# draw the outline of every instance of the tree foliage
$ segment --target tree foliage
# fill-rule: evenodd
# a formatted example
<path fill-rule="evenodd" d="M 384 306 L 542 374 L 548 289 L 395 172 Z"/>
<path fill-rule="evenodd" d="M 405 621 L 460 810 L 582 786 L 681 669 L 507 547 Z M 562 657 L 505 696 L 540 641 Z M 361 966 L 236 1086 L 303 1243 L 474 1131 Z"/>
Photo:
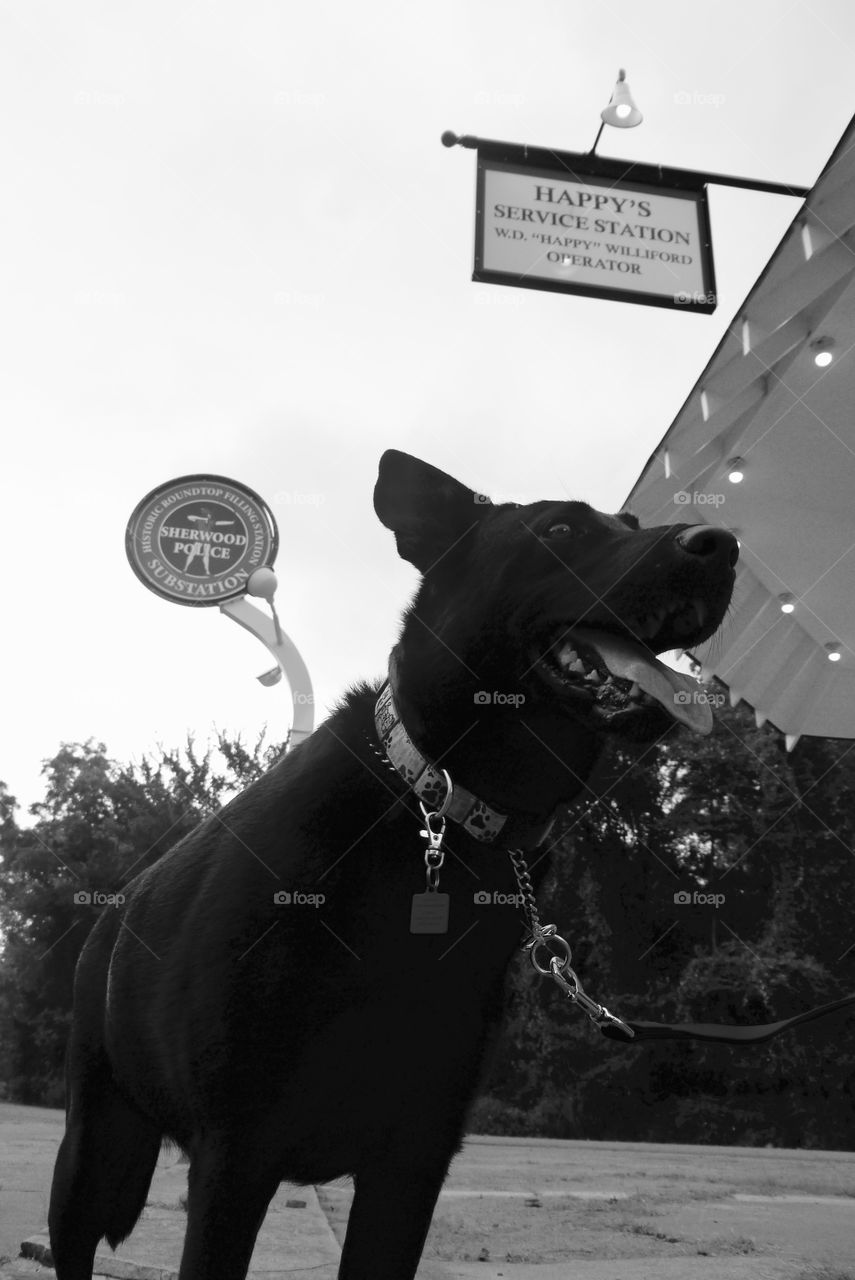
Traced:
<path fill-rule="evenodd" d="M 156 757 L 145 756 L 135 765 L 122 765 L 109 758 L 102 743 L 64 744 L 43 766 L 45 798 L 30 808 L 35 824 L 23 828 L 16 820 L 17 803 L 0 783 L 0 939 L 0 1089 L 12 1100 L 60 1105 L 64 1095 L 62 1072 L 71 1009 L 73 976 L 78 954 L 99 910 L 96 894 L 113 894 L 192 829 L 204 815 L 217 808 L 266 769 L 280 751 L 260 738 L 251 746 L 220 733 L 215 746 L 200 752 L 190 737 L 182 750 L 160 748 Z"/>
<path fill-rule="evenodd" d="M 539 897 L 541 919 L 554 922 L 573 947 L 573 964 L 589 992 L 619 1014 L 640 1019 L 737 1022 L 772 1021 L 855 990 L 855 811 L 855 743 L 806 738 L 788 755 L 776 730 L 756 728 L 750 711 L 723 707 L 709 739 L 680 734 L 644 750 L 610 745 L 588 792 L 574 805 Z M 628 1048 L 603 1039 L 550 981 L 535 974 L 523 956 L 507 977 L 507 1018 L 489 1077 L 472 1111 L 471 1126 L 479 1131 L 611 1139 L 766 1144 L 837 1148 L 855 1147 L 855 1016 L 843 1014 L 796 1030 L 765 1047 L 750 1048 L 658 1042 Z M 115 891 L 272 763 L 281 749 L 220 736 L 214 747 L 165 749 L 130 766 L 112 760 L 101 743 L 65 744 L 44 766 L 45 798 L 32 808 L 33 826 L 18 825 L 15 802 L 0 782 L 0 1090 L 13 1100 L 60 1105 L 63 1099 L 62 1068 L 75 961 L 99 907 L 74 895 Z"/>
<path fill-rule="evenodd" d="M 641 754 L 612 745 L 600 767 L 596 788 L 602 800 L 584 799 L 554 855 L 551 876 L 540 892 L 541 918 L 554 922 L 573 947 L 573 964 L 588 991 L 619 1015 L 658 1021 L 771 1022 L 855 990 L 855 814 L 850 803 L 855 781 L 855 743 L 805 738 L 789 756 L 774 728 L 756 729 L 750 710 L 724 707 L 717 712 L 715 734 L 702 739 L 683 734 Z M 753 1048 L 658 1042 L 627 1048 L 604 1039 L 555 987 L 524 964 L 513 969 L 508 980 L 509 1015 L 483 1095 L 472 1110 L 472 1126 L 484 1132 L 528 1132 L 573 1137 L 850 1148 L 854 1147 L 855 1014 L 843 1014 L 797 1029 L 766 1046 Z"/>

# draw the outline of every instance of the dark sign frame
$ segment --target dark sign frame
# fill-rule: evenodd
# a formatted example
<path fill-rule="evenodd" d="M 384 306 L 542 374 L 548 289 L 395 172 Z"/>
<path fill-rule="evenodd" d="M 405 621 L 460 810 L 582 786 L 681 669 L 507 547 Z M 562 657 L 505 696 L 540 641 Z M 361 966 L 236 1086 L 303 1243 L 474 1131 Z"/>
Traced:
<path fill-rule="evenodd" d="M 528 157 L 498 157 L 490 153 L 493 149 L 479 147 L 477 169 L 474 267 L 472 278 L 474 282 L 573 294 L 712 315 L 717 303 L 707 191 L 706 185 L 673 186 L 669 181 L 660 184 L 617 179 L 594 166 L 587 170 L 528 162 Z M 489 269 L 484 266 L 485 187 L 487 170 L 512 172 L 564 183 L 588 183 L 616 190 L 692 200 L 697 206 L 700 241 L 699 248 L 703 285 L 701 295 L 688 295 L 682 300 L 662 294 L 582 284 Z M 551 153 L 557 159 L 560 153 Z"/>

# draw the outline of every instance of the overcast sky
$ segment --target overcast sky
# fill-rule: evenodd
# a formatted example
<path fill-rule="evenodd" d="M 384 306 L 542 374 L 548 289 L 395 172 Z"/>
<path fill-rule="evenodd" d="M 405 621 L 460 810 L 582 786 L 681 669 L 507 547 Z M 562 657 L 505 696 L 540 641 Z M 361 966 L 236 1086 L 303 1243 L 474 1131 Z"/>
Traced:
<path fill-rule="evenodd" d="M 372 512 L 377 459 L 389 445 L 411 451 L 498 498 L 582 497 L 607 512 L 619 507 L 798 208 L 796 200 L 715 187 L 710 204 L 719 304 L 713 316 L 472 283 L 475 153 L 439 145 L 444 129 L 577 151 L 590 148 L 620 66 L 645 117 L 639 129 L 603 131 L 600 154 L 810 186 L 854 112 L 855 7 L 845 1 L 721 3 L 438 0 L 428 6 L 363 3 L 68 3 L 21 0 L 1 7 L 0 81 L 3 102 L 2 491 L 5 538 L 1 777 L 24 806 L 41 797 L 40 763 L 64 741 L 101 740 L 119 760 L 221 729 L 282 738 L 290 721 L 285 684 L 265 689 L 254 678 L 272 664 L 263 646 L 217 611 L 170 604 L 145 591 L 126 563 L 123 532 L 134 505 L 159 482 L 197 471 L 230 476 L 264 496 L 279 523 L 279 616 L 309 665 L 321 717 L 352 681 L 381 675 L 415 577 Z"/>

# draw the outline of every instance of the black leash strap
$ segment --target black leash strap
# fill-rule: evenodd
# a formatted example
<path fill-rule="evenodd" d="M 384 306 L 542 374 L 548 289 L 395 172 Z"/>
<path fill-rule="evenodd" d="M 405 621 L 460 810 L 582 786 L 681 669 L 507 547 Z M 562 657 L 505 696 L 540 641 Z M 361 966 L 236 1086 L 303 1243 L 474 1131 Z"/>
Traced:
<path fill-rule="evenodd" d="M 733 1025 L 696 1023 L 670 1024 L 622 1019 L 633 1030 L 634 1038 L 629 1039 L 617 1024 L 600 1025 L 600 1030 L 605 1037 L 626 1044 L 636 1044 L 642 1041 L 671 1039 L 699 1041 L 741 1045 L 756 1045 L 766 1043 L 792 1027 L 815 1020 L 855 1004 L 855 993 L 849 995 L 781 1021 L 765 1024 L 737 1026 Z"/>
<path fill-rule="evenodd" d="M 757 1025 L 736 1025 L 697 1023 L 671 1024 L 632 1020 L 619 1017 L 585 993 L 578 976 L 571 965 L 572 949 L 553 924 L 544 925 L 540 923 L 535 894 L 523 850 L 511 848 L 509 855 L 524 902 L 530 934 L 523 945 L 523 950 L 528 950 L 531 964 L 540 975 L 551 976 L 572 1002 L 581 1008 L 606 1038 L 624 1044 L 633 1044 L 654 1040 L 674 1040 L 745 1045 L 764 1044 L 791 1028 L 820 1018 L 855 1005 L 854 993 L 777 1022 Z M 538 953 L 544 948 L 550 955 L 546 967 L 538 961 Z"/>

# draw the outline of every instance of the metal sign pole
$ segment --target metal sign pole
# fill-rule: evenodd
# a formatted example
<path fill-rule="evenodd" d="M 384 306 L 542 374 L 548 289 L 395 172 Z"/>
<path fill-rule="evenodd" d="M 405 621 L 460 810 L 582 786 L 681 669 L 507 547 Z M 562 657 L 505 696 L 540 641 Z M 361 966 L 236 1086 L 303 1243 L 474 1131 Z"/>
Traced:
<path fill-rule="evenodd" d="M 312 686 L 308 670 L 296 646 L 277 624 L 244 596 L 220 605 L 220 611 L 258 638 L 273 655 L 279 667 L 257 678 L 266 684 L 277 683 L 283 674 L 290 688 L 293 710 L 292 725 L 288 741 L 289 750 L 313 732 L 314 716 L 314 704 Z"/>

